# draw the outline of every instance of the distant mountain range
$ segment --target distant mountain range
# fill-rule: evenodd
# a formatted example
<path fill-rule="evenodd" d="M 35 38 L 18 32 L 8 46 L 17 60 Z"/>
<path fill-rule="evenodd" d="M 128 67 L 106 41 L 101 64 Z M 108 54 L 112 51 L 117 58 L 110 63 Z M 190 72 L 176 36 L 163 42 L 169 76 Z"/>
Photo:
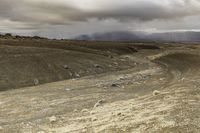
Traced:
<path fill-rule="evenodd" d="M 89 40 L 106 41 L 158 41 L 183 42 L 200 42 L 200 32 L 173 32 L 157 33 L 153 33 L 149 34 L 142 32 L 131 32 L 119 31 L 117 32 L 97 33 L 90 35 L 82 35 L 75 38 L 73 39 L 80 40 Z"/>

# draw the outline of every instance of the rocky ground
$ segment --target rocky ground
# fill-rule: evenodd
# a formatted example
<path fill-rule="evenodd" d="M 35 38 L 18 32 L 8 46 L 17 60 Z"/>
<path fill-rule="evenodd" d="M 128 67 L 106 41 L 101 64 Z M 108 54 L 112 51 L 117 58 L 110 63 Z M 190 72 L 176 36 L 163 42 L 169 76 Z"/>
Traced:
<path fill-rule="evenodd" d="M 200 45 L 174 44 L 155 44 L 154 47 L 146 47 L 150 44 L 132 44 L 124 45 L 115 44 L 118 49 L 113 49 L 113 46 L 108 48 L 105 44 L 96 48 L 91 44 L 85 45 L 75 44 L 88 49 L 90 49 L 95 56 L 95 51 L 99 53 L 99 49 L 105 53 L 110 53 L 113 57 L 106 56 L 102 61 L 108 60 L 113 69 L 107 69 L 106 63 L 101 64 L 102 60 L 98 60 L 93 64 L 95 69 L 90 70 L 102 69 L 101 71 L 76 77 L 72 77 L 66 80 L 29 87 L 10 89 L 0 92 L 0 132 L 5 133 L 82 133 L 128 133 L 136 132 L 140 133 L 153 132 L 196 133 L 200 132 L 200 70 Z M 7 44 L 10 48 L 14 46 Z M 120 48 L 124 48 L 123 53 Z M 73 70 L 77 72 L 78 68 Z M 103 64 L 105 67 L 100 68 Z M 127 45 L 129 49 L 127 53 Z M 85 66 L 83 70 L 87 70 Z M 131 52 L 129 51 L 131 45 Z"/>

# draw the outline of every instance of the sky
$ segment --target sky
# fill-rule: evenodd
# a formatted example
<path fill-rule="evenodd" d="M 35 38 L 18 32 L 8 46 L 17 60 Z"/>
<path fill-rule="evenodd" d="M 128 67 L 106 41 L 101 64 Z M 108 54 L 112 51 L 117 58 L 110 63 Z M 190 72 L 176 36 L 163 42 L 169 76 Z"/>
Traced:
<path fill-rule="evenodd" d="M 35 35 L 47 37 L 52 38 L 71 38 L 83 34 L 88 34 L 105 32 L 122 31 L 128 31 L 132 32 L 136 31 L 153 32 L 188 31 L 200 31 L 200 0 L 0 0 L 0 32 L 3 32 L 24 35 Z"/>

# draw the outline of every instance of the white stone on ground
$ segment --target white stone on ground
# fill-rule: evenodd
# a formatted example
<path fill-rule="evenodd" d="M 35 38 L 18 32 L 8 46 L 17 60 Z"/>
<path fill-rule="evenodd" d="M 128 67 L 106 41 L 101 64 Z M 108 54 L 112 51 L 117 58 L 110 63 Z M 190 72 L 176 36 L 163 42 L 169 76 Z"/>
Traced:
<path fill-rule="evenodd" d="M 50 117 L 49 116 L 49 120 L 51 123 L 56 122 L 57 118 L 54 116 Z"/>
<path fill-rule="evenodd" d="M 160 94 L 160 91 L 156 90 L 154 90 L 153 93 L 154 97 L 155 96 Z"/>

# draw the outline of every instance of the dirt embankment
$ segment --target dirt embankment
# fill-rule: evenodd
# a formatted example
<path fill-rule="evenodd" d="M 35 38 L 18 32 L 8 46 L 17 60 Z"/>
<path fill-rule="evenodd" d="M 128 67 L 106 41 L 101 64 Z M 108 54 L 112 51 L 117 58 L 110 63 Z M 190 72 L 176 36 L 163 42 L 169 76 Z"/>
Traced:
<path fill-rule="evenodd" d="M 13 39 L 3 40 L 0 39 L 0 91 L 1 91 L 23 87 L 32 86 L 47 83 L 59 81 L 68 79 L 79 78 L 85 76 L 92 75 L 114 71 L 122 70 L 134 67 L 134 62 L 127 59 L 120 59 L 119 56 L 125 54 L 131 54 L 136 52 L 139 46 L 128 44 L 121 44 L 105 43 L 95 42 L 94 44 L 90 42 L 85 42 L 82 44 L 75 44 L 78 43 L 74 41 L 68 42 L 60 41 L 38 40 L 32 40 L 28 39 L 22 40 Z M 140 50 L 141 49 L 145 49 L 145 46 L 141 46 Z M 147 46 L 148 49 L 151 46 Z"/>

